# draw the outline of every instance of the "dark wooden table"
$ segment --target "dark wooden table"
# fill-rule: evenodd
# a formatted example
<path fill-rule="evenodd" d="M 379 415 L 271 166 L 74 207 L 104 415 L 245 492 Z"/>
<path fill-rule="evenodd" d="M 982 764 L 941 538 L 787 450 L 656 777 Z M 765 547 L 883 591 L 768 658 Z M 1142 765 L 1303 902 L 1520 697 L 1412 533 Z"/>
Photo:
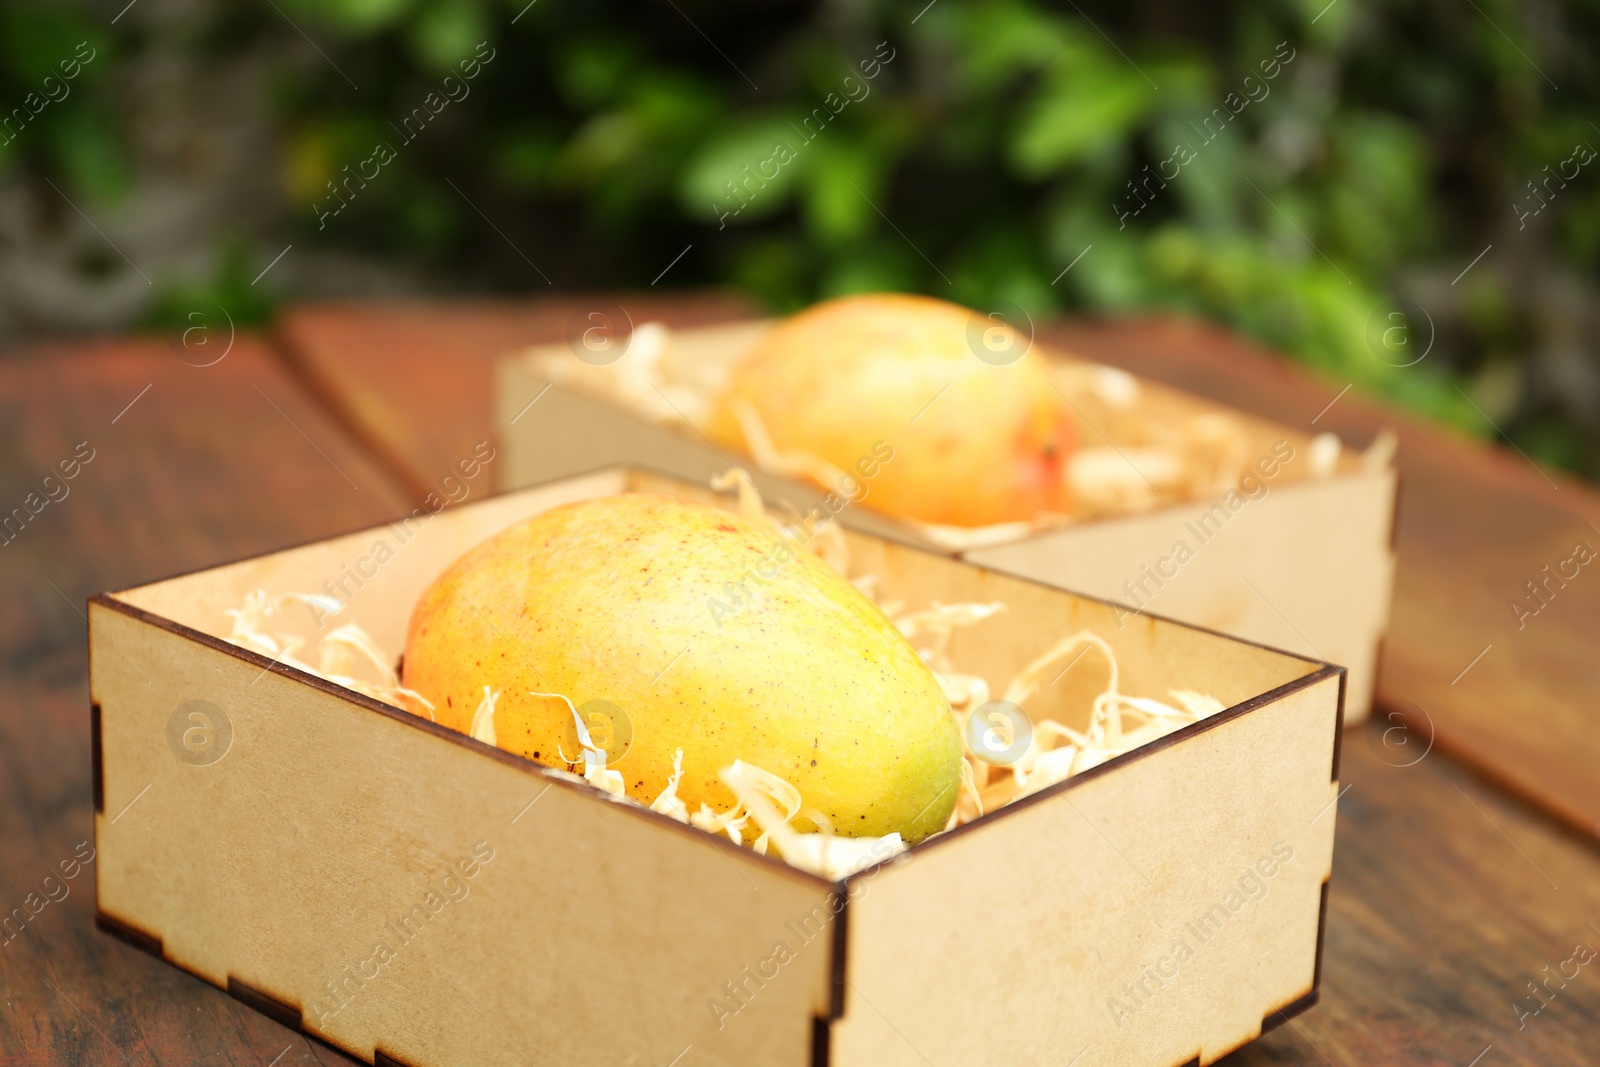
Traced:
<path fill-rule="evenodd" d="M 1600 1041 L 1600 971 L 1586 965 L 1538 1015 L 1528 984 L 1554 972 L 1580 942 L 1600 948 L 1600 857 L 1595 848 L 1594 670 L 1594 592 L 1576 582 L 1522 634 L 1529 652 L 1490 629 L 1502 579 L 1568 537 L 1567 523 L 1598 513 L 1594 492 L 1559 478 L 1553 491 L 1517 457 L 1463 443 L 1346 394 L 1318 421 L 1358 440 L 1380 424 L 1398 425 L 1405 440 L 1399 604 L 1382 682 L 1384 698 L 1422 704 L 1438 734 L 1413 712 L 1406 747 L 1376 725 L 1347 737 L 1321 1004 L 1230 1058 L 1229 1064 L 1595 1064 Z M 289 316 L 270 344 L 242 336 L 224 361 L 207 369 L 185 365 L 160 341 L 109 341 L 0 356 L 0 510 L 18 505 L 82 441 L 95 450 L 62 499 L 47 505 L 0 553 L 0 909 L 21 907 L 91 833 L 84 600 L 88 595 L 374 523 L 396 515 L 488 426 L 488 365 L 501 349 L 559 338 L 574 303 L 554 300 L 527 305 L 307 309 Z M 93 929 L 92 865 L 0 948 L 0 1064 L 294 1064 L 348 1060 Z M 1064 327 L 1082 352 L 1283 418 L 1314 416 L 1344 384 L 1318 381 L 1224 335 L 1180 323 Z M 640 316 L 690 324 L 748 311 L 724 297 L 625 303 Z M 1485 643 L 1496 646 L 1453 686 L 1449 683 Z"/>
<path fill-rule="evenodd" d="M 1548 605 L 1520 621 L 1513 600 L 1540 607 L 1526 588 L 1571 555 L 1579 541 L 1600 553 L 1600 495 L 1590 485 L 1538 467 L 1519 453 L 1427 424 L 1345 389 L 1348 380 L 1321 379 L 1231 335 L 1190 322 L 1154 321 L 1120 325 L 1068 324 L 1051 335 L 1087 355 L 1290 425 L 1331 431 L 1361 448 L 1386 426 L 1398 433 L 1401 480 L 1396 536 L 1398 563 L 1393 610 L 1378 679 L 1378 700 L 1435 726 L 1440 747 L 1587 835 L 1600 836 L 1600 570 L 1548 588 Z"/>
<path fill-rule="evenodd" d="M 81 842 L 92 841 L 85 598 L 98 590 L 122 587 L 384 520 L 401 510 L 405 496 L 308 397 L 267 346 L 242 336 L 222 362 L 203 369 L 181 363 L 163 342 L 115 342 L 55 348 L 0 360 L 0 498 L 7 513 L 84 441 L 94 450 L 64 499 L 48 504 L 0 553 L 0 879 L 3 915 L 49 893 L 44 882 Z M 343 1061 L 201 983 L 95 930 L 92 867 L 64 885 L 69 895 L 42 908 L 0 952 L 0 1064 L 267 1064 L 289 1047 L 277 1065 Z"/>

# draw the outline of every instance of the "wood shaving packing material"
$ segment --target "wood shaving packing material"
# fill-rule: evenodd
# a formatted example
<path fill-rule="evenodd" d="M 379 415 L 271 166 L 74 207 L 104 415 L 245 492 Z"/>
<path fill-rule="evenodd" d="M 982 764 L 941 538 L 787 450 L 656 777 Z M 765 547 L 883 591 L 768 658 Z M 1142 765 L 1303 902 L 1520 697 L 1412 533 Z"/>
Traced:
<path fill-rule="evenodd" d="M 434 705 L 420 694 L 399 685 L 396 673 L 375 641 L 355 623 L 346 624 L 324 636 L 319 643 L 319 668 L 296 659 L 293 654 L 305 645 L 303 639 L 293 635 L 273 635 L 262 630 L 267 617 L 296 602 L 330 615 L 341 611 L 344 605 L 336 599 L 314 594 L 289 593 L 269 598 L 263 589 L 250 592 L 241 608 L 224 611 L 233 620 L 228 642 L 270 657 L 276 663 L 295 668 L 383 702 L 400 704 L 404 709 L 434 719 Z M 360 655 L 378 674 L 381 680 L 377 685 L 353 676 Z"/>
<path fill-rule="evenodd" d="M 987 680 L 960 671 L 948 651 L 955 630 L 983 623 L 1006 610 L 1004 602 L 935 604 L 894 618 L 895 627 L 908 639 L 932 636 L 932 646 L 918 651 L 934 672 L 960 726 L 963 746 L 959 795 L 947 831 L 1223 709 L 1214 697 L 1191 690 L 1170 690 L 1171 703 L 1122 693 L 1115 651 L 1103 638 L 1087 630 L 1066 636 L 1024 667 L 1005 689 L 1005 700 L 1021 707 L 1039 691 L 1048 672 L 1068 656 L 1091 649 L 1101 652 L 1109 667 L 1108 687 L 1091 701 L 1088 730 L 1081 732 L 1049 718 L 1033 724 L 1028 747 L 1010 767 L 991 764 L 969 748 L 966 729 L 969 717 L 990 700 Z M 674 752 L 674 774 L 648 808 L 743 846 L 750 821 L 762 831 L 750 844 L 761 855 L 773 848 L 791 865 L 834 880 L 899 855 L 907 847 L 898 832 L 877 839 L 836 836 L 824 815 L 805 808 L 801 794 L 788 781 L 740 759 L 718 773 L 737 799 L 733 807 L 720 813 L 704 803 L 693 813 L 676 793 L 682 777 L 683 748 Z M 276 637 L 262 630 L 265 618 L 280 607 L 299 602 L 327 609 L 327 598 L 291 593 L 270 600 L 259 590 L 228 615 L 234 619 L 232 642 L 285 661 L 298 646 L 294 638 Z M 583 776 L 549 767 L 552 774 L 589 784 L 617 802 L 640 804 L 626 794 L 622 773 L 608 768 L 608 752 L 596 745 L 571 700 L 563 694 L 533 692 L 530 696 L 562 700 L 572 716 L 582 748 Z M 330 633 L 322 642 L 323 668 L 347 670 L 363 659 L 387 681 L 398 683 L 385 653 L 353 622 Z M 785 535 L 789 529 L 765 508 L 758 491 L 744 471 L 732 470 L 713 480 L 714 488 L 738 488 L 740 513 L 749 519 L 765 521 Z M 469 733 L 482 743 L 497 744 L 494 717 L 499 694 L 486 685 Z M 379 699 L 426 700 L 396 685 L 372 686 L 341 674 L 325 674 L 295 662 L 298 667 Z M 805 833 L 793 825 L 801 817 L 819 829 Z M 870 592 L 876 582 L 857 578 L 857 587 Z M 558 757 L 573 765 L 579 760 L 559 751 Z"/>

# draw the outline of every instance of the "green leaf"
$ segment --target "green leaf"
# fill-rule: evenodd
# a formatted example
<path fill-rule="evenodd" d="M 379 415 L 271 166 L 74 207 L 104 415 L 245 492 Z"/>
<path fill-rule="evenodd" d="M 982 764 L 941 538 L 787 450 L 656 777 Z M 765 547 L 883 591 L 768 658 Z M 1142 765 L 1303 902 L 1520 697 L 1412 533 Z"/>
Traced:
<path fill-rule="evenodd" d="M 411 50 L 421 64 L 438 72 L 452 71 L 459 62 L 472 57 L 476 46 L 487 40 L 490 34 L 485 15 L 478 5 L 467 0 L 441 0 L 423 10 L 409 28 L 408 41 Z"/>
<path fill-rule="evenodd" d="M 680 204 L 689 216 L 703 220 L 748 221 L 769 216 L 787 205 L 794 192 L 805 141 L 788 122 L 772 117 L 749 119 L 702 145 L 686 163 L 678 188 Z"/>
<path fill-rule="evenodd" d="M 49 128 L 48 137 L 55 161 L 64 173 L 69 188 L 81 190 L 96 203 L 110 203 L 125 195 L 132 183 L 132 176 L 115 128 L 109 117 L 90 109 L 77 108 L 63 111 Z"/>
<path fill-rule="evenodd" d="M 190 331 L 186 339 L 190 344 L 216 344 L 219 350 L 232 332 L 246 326 L 262 326 L 272 319 L 275 309 L 270 282 L 255 287 L 252 282 L 273 253 L 269 250 L 252 248 L 247 240 L 233 233 L 218 239 L 221 246 L 208 273 L 199 275 L 180 273 L 160 278 L 153 298 L 141 317 L 145 327 Z"/>
<path fill-rule="evenodd" d="M 549 131 L 537 128 L 522 128 L 506 132 L 495 144 L 490 155 L 490 170 L 497 183 L 503 188 L 520 192 L 530 192 L 540 189 L 546 184 L 550 167 L 557 154 L 558 144 L 556 137 Z"/>
<path fill-rule="evenodd" d="M 733 255 L 728 273 L 736 285 L 754 294 L 768 306 L 777 311 L 787 312 L 796 310 L 814 297 L 815 289 L 806 249 L 800 241 L 787 235 L 742 244 Z"/>
<path fill-rule="evenodd" d="M 647 144 L 645 133 L 634 116 L 625 110 L 612 110 L 597 114 L 583 124 L 560 150 L 551 168 L 552 179 L 561 186 L 592 187 L 606 175 L 635 162 Z"/>
<path fill-rule="evenodd" d="M 727 113 L 723 95 L 696 72 L 666 69 L 658 71 L 634 71 L 630 79 L 632 87 L 628 100 L 629 109 L 657 142 L 668 141 L 675 157 L 681 156 L 707 127 Z"/>
<path fill-rule="evenodd" d="M 336 30 L 344 36 L 355 38 L 369 37 L 396 26 L 414 8 L 414 0 L 279 0 L 286 11 L 297 19 L 304 18 Z"/>
<path fill-rule="evenodd" d="M 1151 154 L 1158 158 L 1151 172 L 1170 175 L 1176 166 L 1177 176 L 1169 178 L 1158 196 L 1170 199 L 1187 219 L 1201 226 L 1229 229 L 1239 224 L 1240 204 L 1247 197 L 1260 205 L 1260 197 L 1244 179 L 1253 173 L 1259 185 L 1263 169 L 1249 152 L 1248 131 L 1232 123 L 1219 132 L 1199 124 L 1203 114 L 1193 123 L 1174 119 L 1160 124 L 1158 133 L 1151 145 Z"/>
<path fill-rule="evenodd" d="M 1010 154 L 1013 167 L 1023 178 L 1038 179 L 1061 169 L 1091 153 L 1127 137 L 1150 115 L 1156 91 L 1131 66 L 1122 68 L 1097 62 L 1047 80 L 1024 110 L 1011 141 Z"/>
<path fill-rule="evenodd" d="M 1056 286 L 1070 286 L 1093 308 L 1116 311 L 1129 311 L 1148 302 L 1151 285 L 1150 271 L 1142 262 L 1140 245 L 1137 238 L 1114 236 L 1085 243 L 1092 246 L 1069 274 Z"/>
<path fill-rule="evenodd" d="M 849 138 L 843 130 L 819 135 L 813 143 L 800 147 L 807 155 L 803 196 L 806 222 L 815 235 L 830 244 L 842 243 L 864 235 L 877 214 L 870 201 L 880 199 L 881 169 L 872 152 L 864 144 Z"/>
<path fill-rule="evenodd" d="M 55 5 L 17 4 L 0 8 L 0 61 L 13 78 L 43 93 L 42 82 L 48 76 L 63 77 L 62 63 L 77 63 L 81 73 L 91 71 L 96 75 L 108 65 L 110 41 L 102 29 L 68 9 Z"/>
<path fill-rule="evenodd" d="M 1013 82 L 1031 72 L 1051 66 L 1076 65 L 1093 59 L 1096 46 L 1089 41 L 1093 31 L 1054 15 L 1043 12 L 1026 3 L 1004 2 L 964 6 L 950 4 L 928 31 L 959 55 L 958 68 L 968 90 L 986 94 Z"/>
<path fill-rule="evenodd" d="M 619 38 L 613 30 L 600 37 L 567 42 L 557 53 L 556 71 L 563 94 L 570 103 L 581 109 L 592 109 L 609 104 L 640 76 L 641 59 L 631 41 Z"/>
<path fill-rule="evenodd" d="M 819 284 L 819 296 L 824 298 L 858 293 L 915 290 L 920 268 L 926 269 L 921 260 L 901 242 L 897 247 L 879 241 L 862 246 L 854 246 L 835 255 L 824 269 Z M 890 238 L 898 240 L 891 232 Z"/>

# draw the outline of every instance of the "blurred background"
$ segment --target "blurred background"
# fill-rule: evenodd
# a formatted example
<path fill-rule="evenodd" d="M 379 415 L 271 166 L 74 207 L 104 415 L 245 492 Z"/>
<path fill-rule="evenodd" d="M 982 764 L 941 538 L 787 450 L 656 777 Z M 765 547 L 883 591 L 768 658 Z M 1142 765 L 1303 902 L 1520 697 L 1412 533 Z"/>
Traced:
<path fill-rule="evenodd" d="M 1186 313 L 1221 322 L 1404 406 L 1593 478 L 1600 475 L 1600 62 L 1597 0 L 1272 0 L 1209 6 L 1159 0 L 831 2 L 727 5 L 695 0 L 349 0 L 5 2 L 0 20 L 0 345 L 61 332 L 183 327 L 190 313 L 220 306 L 239 324 L 269 324 L 278 306 L 300 299 L 731 286 L 773 311 L 864 288 L 920 290 L 976 306 L 1018 305 L 1032 315 Z"/>

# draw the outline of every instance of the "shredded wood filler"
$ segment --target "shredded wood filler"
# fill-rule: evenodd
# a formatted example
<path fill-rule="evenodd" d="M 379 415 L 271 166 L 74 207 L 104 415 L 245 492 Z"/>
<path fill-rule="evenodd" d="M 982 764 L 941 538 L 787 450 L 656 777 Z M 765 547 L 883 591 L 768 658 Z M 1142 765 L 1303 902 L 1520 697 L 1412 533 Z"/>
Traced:
<path fill-rule="evenodd" d="M 433 704 L 420 694 L 401 686 L 392 662 L 371 637 L 352 622 L 330 632 L 318 642 L 319 666 L 315 668 L 293 657 L 306 643 L 296 635 L 275 637 L 262 631 L 266 618 L 295 603 L 313 606 L 323 614 L 334 614 L 344 607 L 336 598 L 312 594 L 289 593 L 270 598 L 264 591 L 258 590 L 248 594 L 242 607 L 225 611 L 234 620 L 226 641 L 269 657 L 273 661 L 300 669 L 378 700 L 396 704 L 434 720 Z M 369 676 L 376 675 L 377 682 L 355 678 L 363 663 Z"/>
<path fill-rule="evenodd" d="M 970 718 L 983 715 L 992 698 L 986 679 L 963 671 L 948 651 L 955 632 L 1005 612 L 1006 604 L 997 602 L 938 604 L 910 612 L 893 603 L 879 603 L 901 633 L 913 643 L 936 676 L 961 730 L 963 749 L 958 800 L 946 831 L 1222 710 L 1222 702 L 1194 690 L 1169 690 L 1169 701 L 1122 693 L 1117 656 L 1108 641 L 1088 630 L 1066 636 L 1027 665 L 1007 684 L 1001 699 L 1020 708 L 1067 665 L 1093 651 L 1109 668 L 1106 688 L 1091 700 L 1088 726 L 1082 732 L 1050 718 L 1033 722 L 1026 748 L 1007 764 L 995 764 L 971 747 Z M 762 853 L 775 852 L 792 865 L 830 879 L 840 879 L 903 852 L 907 847 L 898 833 L 876 838 L 838 837 L 824 814 L 809 807 L 793 784 L 741 759 L 718 773 L 737 800 L 732 808 L 720 812 L 703 803 L 694 812 L 677 796 L 685 750 L 676 749 L 669 783 L 648 807 L 654 811 Z M 389 656 L 355 623 L 342 626 L 320 639 L 317 669 L 292 657 L 305 643 L 298 637 L 265 632 L 266 619 L 284 607 L 300 602 L 331 614 L 342 607 L 315 595 L 291 593 L 272 598 L 259 591 L 250 594 L 241 608 L 226 612 L 234 621 L 230 641 L 362 693 L 432 718 L 432 705 L 419 694 L 400 686 Z M 557 753 L 567 764 L 583 764 L 582 775 L 547 766 L 547 772 L 592 786 L 616 802 L 640 804 L 626 794 L 623 774 L 608 767 L 608 752 L 596 744 L 569 696 L 558 692 L 529 692 L 531 696 L 562 700 L 573 717 L 581 753 Z M 738 508 L 745 518 L 769 523 L 780 535 L 796 539 L 800 527 L 768 511 L 745 471 L 733 469 L 712 480 L 715 488 L 738 490 Z M 486 685 L 468 731 L 475 740 L 497 746 L 494 716 L 501 693 Z M 829 523 L 833 537 L 815 537 L 805 546 L 848 575 L 849 555 L 843 535 Z M 877 583 L 874 574 L 852 579 L 870 598 Z M 377 678 L 376 683 L 356 678 L 358 670 Z"/>

